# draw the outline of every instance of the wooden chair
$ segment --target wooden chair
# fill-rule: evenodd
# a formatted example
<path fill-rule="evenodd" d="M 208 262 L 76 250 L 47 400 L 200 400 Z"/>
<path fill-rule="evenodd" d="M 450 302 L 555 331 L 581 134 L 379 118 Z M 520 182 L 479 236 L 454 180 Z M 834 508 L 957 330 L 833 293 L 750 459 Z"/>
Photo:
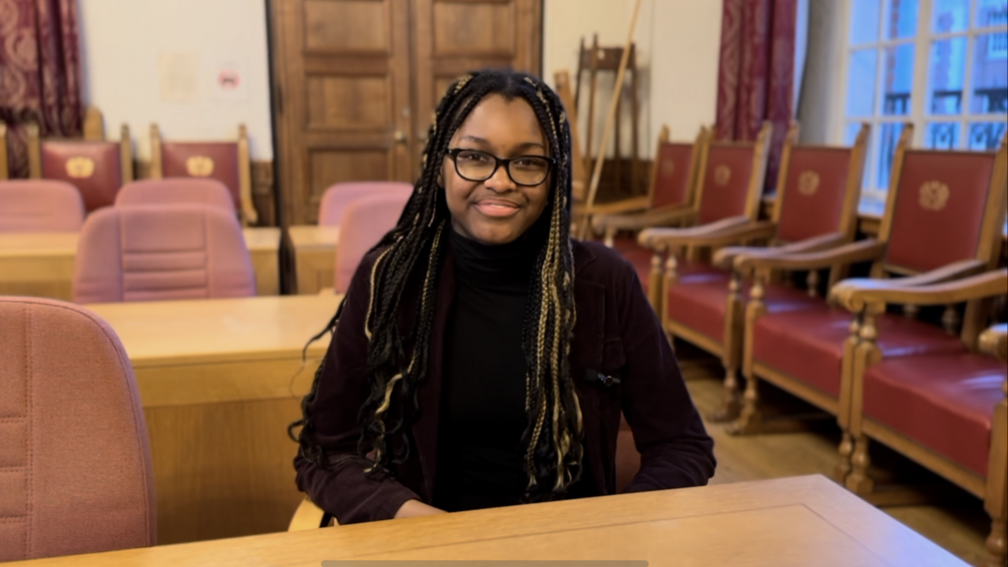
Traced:
<path fill-rule="evenodd" d="M 5 180 L 9 178 L 8 148 L 7 133 L 7 124 L 0 120 L 0 180 Z"/>
<path fill-rule="evenodd" d="M 600 205 L 593 207 L 592 226 L 596 234 L 603 233 L 606 246 L 614 247 L 616 232 L 625 230 L 637 232 L 645 228 L 666 226 L 682 219 L 681 212 L 693 206 L 700 165 L 710 142 L 711 132 L 707 127 L 702 127 L 693 143 L 670 142 L 670 129 L 664 125 L 658 137 L 647 195 Z"/>
<path fill-rule="evenodd" d="M 30 122 L 27 126 L 29 174 L 32 179 L 50 179 L 68 182 L 79 189 L 87 212 L 113 204 L 120 188 L 133 180 L 133 161 L 130 132 L 126 124 L 121 125 L 119 141 L 106 141 L 102 138 L 96 139 L 40 139 L 40 132 L 38 124 Z M 89 134 L 103 136 L 103 130 Z"/>
<path fill-rule="evenodd" d="M 321 528 L 335 525 L 335 518 L 320 508 L 307 496 L 305 496 L 295 512 L 288 527 L 288 531 L 301 531 Z"/>
<path fill-rule="evenodd" d="M 759 409 L 758 381 L 768 381 L 834 415 L 846 429 L 853 369 L 848 351 L 855 347 L 847 338 L 853 314 L 835 304 L 835 298 L 797 311 L 770 312 L 765 301 L 768 280 L 774 272 L 829 270 L 832 283 L 853 263 L 872 262 L 871 278 L 879 279 L 894 275 L 906 276 L 899 285 L 912 286 L 941 283 L 995 268 L 1000 248 L 1001 230 L 1005 218 L 1006 164 L 1008 149 L 1003 141 L 998 152 L 908 150 L 913 126 L 904 125 L 894 158 L 886 208 L 877 237 L 824 251 L 793 254 L 789 251 L 742 254 L 734 259 L 734 268 L 743 275 L 756 274 L 746 309 L 743 370 L 747 383 L 741 415 L 728 429 L 733 433 L 756 433 L 768 427 Z M 877 345 L 885 358 L 920 353 L 958 352 L 963 346 L 957 337 L 913 318 L 916 311 L 910 307 L 904 316 L 883 313 L 876 318 L 880 339 Z M 957 326 L 958 312 L 950 308 L 943 319 L 950 333 Z M 979 314 L 967 311 L 968 318 Z M 845 438 L 845 451 L 851 442 Z"/>
<path fill-rule="evenodd" d="M 769 222 L 747 222 L 718 230 L 694 231 L 654 231 L 647 236 L 654 247 L 662 249 L 734 246 L 748 240 L 768 240 L 771 247 L 795 252 L 827 249 L 854 241 L 857 224 L 857 209 L 869 130 L 868 124 L 863 125 L 853 147 L 797 146 L 799 127 L 793 123 L 786 137 L 772 218 Z M 737 418 L 740 408 L 737 375 L 742 358 L 744 308 L 743 299 L 752 284 L 729 269 L 734 255 L 760 250 L 748 248 L 726 248 L 717 253 L 717 265 L 729 268 L 681 278 L 675 271 L 675 262 L 662 280 L 660 316 L 669 335 L 684 339 L 721 358 L 725 371 L 723 404 L 709 417 L 715 422 Z M 777 284 L 769 284 L 763 299 L 769 310 L 789 310 L 816 303 L 817 281 L 812 277 L 807 292 Z"/>
<path fill-rule="evenodd" d="M 162 141 L 159 129 L 156 124 L 152 124 L 150 133 L 152 157 L 150 177 L 156 179 L 167 177 L 209 177 L 222 182 L 228 187 L 244 226 L 254 225 L 259 220 L 253 203 L 251 189 L 251 166 L 247 130 L 244 124 L 239 125 L 238 141 L 220 142 L 174 142 Z"/>
<path fill-rule="evenodd" d="M 866 497 L 876 496 L 874 480 L 869 475 L 868 438 L 882 442 L 984 500 L 993 523 L 987 542 L 989 566 L 1005 566 L 1008 513 L 1006 482 L 1008 478 L 1008 386 L 1008 326 L 1001 324 L 980 333 L 977 325 L 966 325 L 960 334 L 961 352 L 910 356 L 886 359 L 878 344 L 885 336 L 875 323 L 888 304 L 919 305 L 939 305 L 967 301 L 967 310 L 986 311 L 989 297 L 1005 295 L 1008 284 L 1008 270 L 1003 269 L 952 282 L 928 286 L 903 286 L 900 281 L 848 280 L 831 290 L 841 305 L 858 315 L 850 339 L 857 346 L 845 352 L 845 363 L 853 368 L 849 422 L 845 429 L 845 439 L 854 439 L 853 452 L 848 442 L 841 455 L 847 488 Z"/>

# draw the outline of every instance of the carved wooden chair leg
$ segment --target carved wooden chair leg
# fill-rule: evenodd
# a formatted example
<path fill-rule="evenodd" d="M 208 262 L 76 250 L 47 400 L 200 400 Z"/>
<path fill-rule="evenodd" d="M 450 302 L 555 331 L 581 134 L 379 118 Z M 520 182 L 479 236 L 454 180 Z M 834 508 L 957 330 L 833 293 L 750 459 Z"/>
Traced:
<path fill-rule="evenodd" d="M 1008 522 L 1004 516 L 992 519 L 992 529 L 986 541 L 986 545 L 988 552 L 987 567 L 1003 567 L 1008 559 Z"/>
<path fill-rule="evenodd" d="M 741 410 L 741 399 L 739 387 L 738 374 L 742 352 L 741 344 L 744 334 L 743 315 L 743 304 L 741 296 L 742 282 L 739 273 L 733 273 L 729 286 L 729 295 L 726 302 L 725 317 L 724 355 L 722 361 L 725 371 L 722 400 L 720 407 L 707 416 L 711 422 L 728 422 L 738 418 Z"/>
<path fill-rule="evenodd" d="M 851 459 L 852 468 L 850 473 L 847 477 L 845 483 L 847 488 L 853 492 L 861 496 L 866 496 L 871 494 L 874 489 L 874 482 L 869 474 L 869 468 L 871 464 L 869 453 L 869 439 L 865 434 L 855 436 L 853 452 Z"/>
<path fill-rule="evenodd" d="M 726 368 L 726 373 L 723 384 L 723 389 L 721 405 L 707 416 L 708 420 L 716 423 L 731 422 L 739 418 L 742 408 L 742 400 L 739 391 L 739 382 L 737 378 L 738 368 Z"/>
<path fill-rule="evenodd" d="M 844 431 L 838 449 L 838 461 L 834 469 L 833 478 L 835 482 L 844 485 L 852 469 L 852 459 L 854 451 L 854 443 L 852 435 L 848 432 Z"/>

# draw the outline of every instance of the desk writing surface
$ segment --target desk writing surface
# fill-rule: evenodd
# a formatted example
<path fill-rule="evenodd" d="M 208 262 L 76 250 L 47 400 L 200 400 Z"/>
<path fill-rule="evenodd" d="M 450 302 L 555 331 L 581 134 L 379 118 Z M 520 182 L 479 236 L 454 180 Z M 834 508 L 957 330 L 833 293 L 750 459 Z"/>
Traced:
<path fill-rule="evenodd" d="M 227 565 L 293 567 L 318 567 L 323 560 L 353 559 L 384 560 L 536 559 L 541 560 L 647 560 L 651 566 L 846 567 L 939 567 L 965 566 L 959 559 L 820 475 L 547 503 L 207 542 L 41 560 L 12 565 L 114 567 L 139 564 L 147 567 Z"/>

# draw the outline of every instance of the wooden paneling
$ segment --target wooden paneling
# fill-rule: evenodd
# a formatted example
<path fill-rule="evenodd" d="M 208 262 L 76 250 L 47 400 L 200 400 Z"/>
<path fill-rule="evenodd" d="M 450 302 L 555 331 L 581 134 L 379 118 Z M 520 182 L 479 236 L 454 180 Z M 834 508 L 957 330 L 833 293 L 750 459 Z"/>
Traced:
<path fill-rule="evenodd" d="M 304 34 L 304 47 L 306 52 L 352 53 L 367 52 L 390 53 L 389 7 L 390 0 L 305 0 L 303 4 Z"/>
<path fill-rule="evenodd" d="M 447 55 L 513 57 L 515 52 L 516 39 L 515 35 L 517 14 L 515 2 L 451 2 L 435 1 L 433 8 L 433 23 L 434 55 L 439 56 Z"/>
<path fill-rule="evenodd" d="M 386 128 L 391 126 L 393 115 L 391 96 L 392 87 L 387 77 L 316 76 L 308 76 L 307 85 L 308 128 L 342 128 L 349 129 Z"/>
<path fill-rule="evenodd" d="M 309 157 L 311 176 L 311 193 L 301 197 L 316 208 L 326 187 L 338 182 L 388 178 L 394 175 L 395 171 L 386 152 L 381 150 L 335 149 L 315 149 L 310 152 Z"/>

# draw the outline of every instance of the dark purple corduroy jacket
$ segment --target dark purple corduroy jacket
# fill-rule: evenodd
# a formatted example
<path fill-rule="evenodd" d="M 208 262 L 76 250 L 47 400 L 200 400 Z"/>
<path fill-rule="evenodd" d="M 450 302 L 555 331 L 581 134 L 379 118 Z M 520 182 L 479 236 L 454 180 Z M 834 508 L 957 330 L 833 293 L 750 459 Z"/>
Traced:
<path fill-rule="evenodd" d="M 630 424 L 642 465 L 626 491 L 631 492 L 705 485 L 714 472 L 713 445 L 690 398 L 673 353 L 631 265 L 612 250 L 596 243 L 574 241 L 576 322 L 570 354 L 570 366 L 582 412 L 584 431 L 584 464 L 580 480 L 571 487 L 567 497 L 596 496 L 615 493 L 615 453 L 621 410 Z M 392 518 L 402 504 L 412 498 L 431 504 L 435 482 L 444 329 L 454 293 L 454 263 L 449 249 L 442 266 L 430 343 L 428 376 L 418 389 L 419 413 L 412 430 L 415 446 L 406 462 L 398 466 L 394 478 L 375 479 L 364 477 L 364 462 L 356 457 L 359 434 L 358 415 L 363 398 L 368 342 L 364 332 L 370 270 L 377 253 L 366 256 L 354 276 L 343 311 L 328 352 L 310 414 L 314 426 L 313 439 L 324 449 L 329 466 L 323 468 L 300 456 L 295 459 L 298 486 L 342 524 Z M 410 295 L 402 298 L 401 310 L 408 317 L 417 310 L 416 285 Z M 600 374 L 620 379 L 608 385 L 596 377 Z"/>

